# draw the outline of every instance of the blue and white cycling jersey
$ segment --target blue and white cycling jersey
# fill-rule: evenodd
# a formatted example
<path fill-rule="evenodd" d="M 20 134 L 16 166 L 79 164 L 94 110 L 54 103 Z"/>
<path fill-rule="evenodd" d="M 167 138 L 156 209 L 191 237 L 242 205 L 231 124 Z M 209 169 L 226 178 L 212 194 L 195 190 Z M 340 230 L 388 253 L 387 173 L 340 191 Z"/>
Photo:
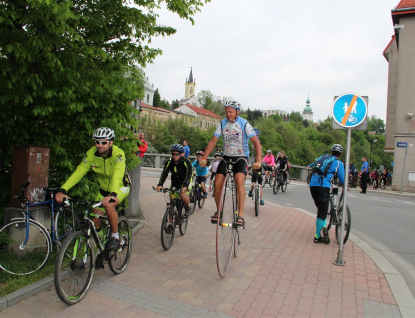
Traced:
<path fill-rule="evenodd" d="M 240 156 L 249 157 L 249 139 L 256 135 L 254 130 L 248 121 L 238 116 L 233 123 L 229 121 L 225 118 L 219 122 L 215 131 L 213 135 L 219 138 L 223 133 L 223 143 L 224 155 L 232 157 Z"/>

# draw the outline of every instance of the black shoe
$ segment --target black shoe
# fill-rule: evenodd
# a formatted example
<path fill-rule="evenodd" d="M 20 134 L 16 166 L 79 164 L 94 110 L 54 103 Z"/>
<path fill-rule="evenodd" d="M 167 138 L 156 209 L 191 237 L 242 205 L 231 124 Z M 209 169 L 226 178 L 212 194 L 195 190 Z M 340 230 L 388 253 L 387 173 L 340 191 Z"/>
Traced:
<path fill-rule="evenodd" d="M 120 245 L 120 240 L 115 237 L 111 237 L 109 244 L 109 247 L 108 248 L 112 250 L 117 249 L 118 249 Z"/>
<path fill-rule="evenodd" d="M 96 259 L 95 268 L 96 270 L 100 269 L 104 269 L 104 263 L 103 259 L 102 254 L 98 254 Z"/>
<path fill-rule="evenodd" d="M 325 227 L 324 226 L 322 230 L 323 232 L 323 237 L 326 245 L 330 244 L 330 240 L 327 228 Z"/>
<path fill-rule="evenodd" d="M 314 243 L 325 243 L 325 239 L 321 236 L 318 238 L 314 237 Z"/>
<path fill-rule="evenodd" d="M 192 213 L 192 212 L 190 208 L 191 207 L 185 207 L 185 209 L 184 218 L 187 219 Z"/>

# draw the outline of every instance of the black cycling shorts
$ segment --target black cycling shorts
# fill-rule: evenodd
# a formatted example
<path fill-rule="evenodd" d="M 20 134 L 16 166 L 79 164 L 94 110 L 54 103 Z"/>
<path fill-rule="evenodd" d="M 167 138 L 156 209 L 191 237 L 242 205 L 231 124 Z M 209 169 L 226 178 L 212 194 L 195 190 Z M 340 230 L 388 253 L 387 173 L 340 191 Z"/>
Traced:
<path fill-rule="evenodd" d="M 214 176 L 215 176 L 216 172 L 211 172 L 210 180 L 213 180 Z"/>
<path fill-rule="evenodd" d="M 258 183 L 261 184 L 262 184 L 263 180 L 263 178 L 262 174 L 254 173 L 252 175 L 251 182 L 254 183 L 258 180 Z"/>
<path fill-rule="evenodd" d="M 245 176 L 247 173 L 247 158 L 245 157 L 232 157 L 224 156 L 220 163 L 219 164 L 217 169 L 216 174 L 221 174 L 225 176 L 226 174 L 226 170 L 225 161 L 229 161 L 231 158 L 233 162 L 235 162 L 233 165 L 233 170 L 234 174 L 239 173 L 243 173 Z M 236 160 L 240 158 L 244 158 L 237 161 Z"/>
<path fill-rule="evenodd" d="M 196 181 L 198 184 L 205 183 L 206 183 L 206 179 L 208 178 L 201 176 L 196 176 Z"/>
<path fill-rule="evenodd" d="M 267 164 L 264 168 L 265 171 L 273 171 L 274 166 L 268 165 Z"/>

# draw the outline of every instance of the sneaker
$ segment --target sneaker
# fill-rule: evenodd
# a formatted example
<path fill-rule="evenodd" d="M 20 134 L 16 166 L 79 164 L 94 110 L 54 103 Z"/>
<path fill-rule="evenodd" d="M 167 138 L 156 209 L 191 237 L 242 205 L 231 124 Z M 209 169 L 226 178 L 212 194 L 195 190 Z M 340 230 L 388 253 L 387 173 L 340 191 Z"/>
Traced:
<path fill-rule="evenodd" d="M 203 194 L 203 198 L 207 198 L 208 195 L 207 192 L 204 192 Z"/>
<path fill-rule="evenodd" d="M 318 238 L 314 237 L 314 243 L 325 243 L 325 239 L 321 236 Z"/>
<path fill-rule="evenodd" d="M 184 217 L 187 218 L 191 215 L 191 211 L 190 207 L 185 207 L 185 212 Z"/>
<path fill-rule="evenodd" d="M 95 268 L 96 270 L 100 269 L 104 269 L 104 264 L 102 256 L 102 254 L 98 254 L 96 259 Z"/>
<path fill-rule="evenodd" d="M 118 240 L 116 237 L 111 237 L 109 244 L 109 249 L 113 250 L 114 249 L 118 249 L 120 244 L 119 238 Z"/>
<path fill-rule="evenodd" d="M 212 187 L 209 187 L 208 191 L 211 192 L 212 191 Z"/>
<path fill-rule="evenodd" d="M 327 243 L 327 245 L 330 244 L 330 240 L 327 228 L 325 227 L 323 227 L 323 237 L 326 245 Z"/>
<path fill-rule="evenodd" d="M 252 191 L 249 191 L 248 193 L 248 197 L 252 197 Z"/>
<path fill-rule="evenodd" d="M 260 199 L 260 205 L 264 205 L 264 200 L 262 199 Z"/>

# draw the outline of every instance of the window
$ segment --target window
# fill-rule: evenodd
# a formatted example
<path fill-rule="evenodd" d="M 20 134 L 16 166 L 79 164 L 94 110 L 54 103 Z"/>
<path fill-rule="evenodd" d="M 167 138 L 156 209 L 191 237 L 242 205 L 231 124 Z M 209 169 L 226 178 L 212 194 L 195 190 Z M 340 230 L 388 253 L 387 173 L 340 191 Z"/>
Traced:
<path fill-rule="evenodd" d="M 149 103 L 149 93 L 147 96 L 147 103 Z"/>

